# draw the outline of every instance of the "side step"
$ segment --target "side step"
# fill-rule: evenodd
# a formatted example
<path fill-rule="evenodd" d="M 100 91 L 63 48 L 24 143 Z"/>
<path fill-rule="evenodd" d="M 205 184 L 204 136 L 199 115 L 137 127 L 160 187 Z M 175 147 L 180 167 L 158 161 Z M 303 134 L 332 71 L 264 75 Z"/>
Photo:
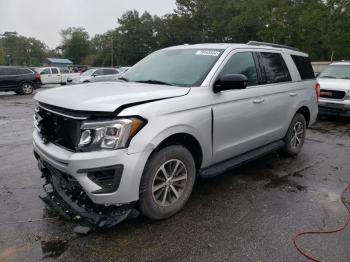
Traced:
<path fill-rule="evenodd" d="M 202 177 L 207 178 L 216 176 L 225 172 L 231 169 L 244 164 L 252 160 L 256 159 L 269 153 L 277 150 L 285 145 L 284 141 L 280 140 L 254 150 L 248 152 L 238 156 L 222 162 L 215 164 L 212 166 L 199 170 L 199 175 Z"/>

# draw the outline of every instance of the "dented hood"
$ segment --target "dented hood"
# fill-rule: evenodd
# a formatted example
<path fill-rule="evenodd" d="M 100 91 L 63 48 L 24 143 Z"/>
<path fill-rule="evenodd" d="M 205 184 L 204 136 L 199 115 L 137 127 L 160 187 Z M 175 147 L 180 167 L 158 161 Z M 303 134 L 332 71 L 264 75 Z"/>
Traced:
<path fill-rule="evenodd" d="M 186 87 L 181 87 L 127 82 L 105 82 L 101 83 L 96 83 L 59 87 L 44 91 L 42 91 L 35 95 L 34 99 L 41 102 L 63 108 L 82 111 L 90 111 L 113 112 L 121 106 L 129 104 L 139 103 L 181 96 L 185 95 L 189 92 L 190 88 Z"/>

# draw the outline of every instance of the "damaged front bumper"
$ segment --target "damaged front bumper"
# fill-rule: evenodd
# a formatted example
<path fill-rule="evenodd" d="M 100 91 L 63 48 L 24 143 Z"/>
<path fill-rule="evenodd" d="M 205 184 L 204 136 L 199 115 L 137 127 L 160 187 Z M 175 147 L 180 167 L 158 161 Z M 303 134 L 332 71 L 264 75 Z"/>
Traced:
<path fill-rule="evenodd" d="M 43 162 L 39 157 L 38 162 L 39 168 L 42 172 L 42 176 L 45 180 L 44 190 L 43 194 L 39 196 L 44 202 L 49 207 L 58 213 L 63 219 L 72 220 L 78 224 L 74 229 L 75 232 L 85 234 L 91 231 L 95 231 L 112 227 L 118 224 L 130 216 L 135 216 L 137 211 L 133 209 L 134 205 L 132 204 L 128 204 L 120 206 L 112 205 L 103 205 L 95 204 L 84 191 L 78 182 L 73 177 L 58 170 L 47 163 Z"/>

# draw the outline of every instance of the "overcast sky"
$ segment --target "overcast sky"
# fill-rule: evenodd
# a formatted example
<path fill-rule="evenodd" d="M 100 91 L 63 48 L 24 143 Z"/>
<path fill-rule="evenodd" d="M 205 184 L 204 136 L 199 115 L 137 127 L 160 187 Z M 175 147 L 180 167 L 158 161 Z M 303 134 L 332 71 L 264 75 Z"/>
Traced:
<path fill-rule="evenodd" d="M 6 31 L 16 31 L 21 35 L 30 37 L 34 37 L 44 42 L 51 48 L 55 47 L 61 42 L 60 31 L 68 27 L 85 27 L 91 36 L 102 33 L 117 26 L 117 19 L 125 12 L 132 9 L 137 9 L 140 13 L 147 11 L 154 15 L 156 14 L 160 16 L 172 12 L 175 7 L 175 0 L 56 0 L 0 0 L 0 34 Z"/>

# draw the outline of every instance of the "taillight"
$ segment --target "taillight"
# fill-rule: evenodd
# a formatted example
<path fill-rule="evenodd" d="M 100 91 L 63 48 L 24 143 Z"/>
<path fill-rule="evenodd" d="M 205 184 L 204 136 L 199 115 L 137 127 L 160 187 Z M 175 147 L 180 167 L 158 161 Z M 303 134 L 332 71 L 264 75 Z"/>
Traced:
<path fill-rule="evenodd" d="M 317 104 L 319 102 L 320 94 L 320 85 L 317 81 L 315 88 L 316 95 L 317 99 Z"/>
<path fill-rule="evenodd" d="M 41 77 L 39 73 L 35 73 L 35 80 L 41 80 Z"/>

